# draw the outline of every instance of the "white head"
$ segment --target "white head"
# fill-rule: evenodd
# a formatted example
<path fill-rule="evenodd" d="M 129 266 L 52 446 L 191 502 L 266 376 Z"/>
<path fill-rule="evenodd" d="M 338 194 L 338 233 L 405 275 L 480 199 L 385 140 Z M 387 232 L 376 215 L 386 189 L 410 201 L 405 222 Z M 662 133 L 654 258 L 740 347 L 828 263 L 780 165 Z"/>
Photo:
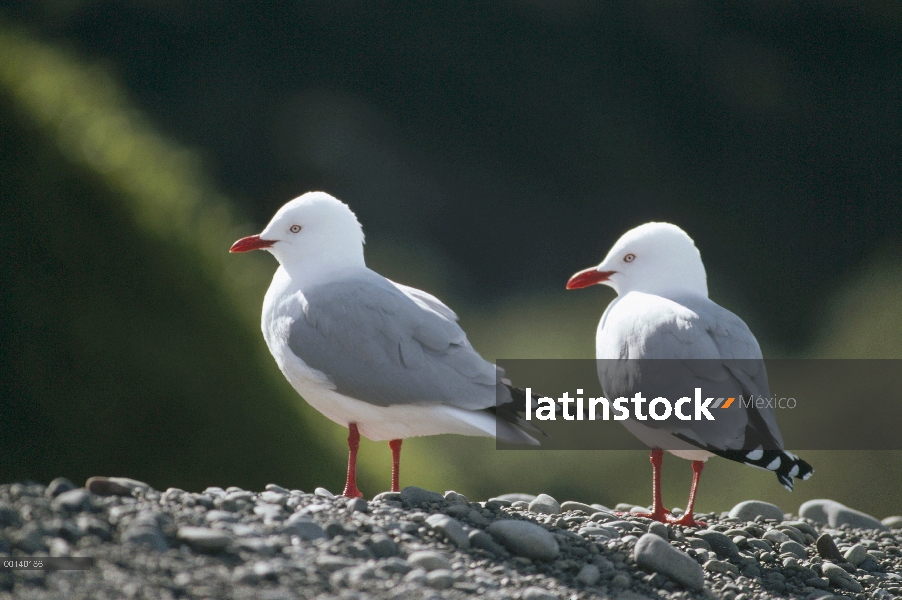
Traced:
<path fill-rule="evenodd" d="M 283 267 L 290 268 L 300 265 L 314 265 L 318 268 L 339 268 L 365 266 L 363 251 L 364 235 L 356 216 L 346 204 L 324 192 L 308 192 L 282 206 L 260 234 L 240 239 L 231 247 L 230 252 L 242 252 L 259 249 L 267 250 L 274 255 Z"/>
<path fill-rule="evenodd" d="M 577 273 L 567 282 L 567 289 L 576 289 L 595 284 L 604 284 L 612 288 L 620 295 L 633 291 L 662 295 L 687 294 L 708 296 L 705 270 L 700 254 L 693 241 L 684 231 L 675 225 L 667 223 L 650 222 L 637 227 L 625 233 L 613 246 L 605 258 L 598 266 Z"/>

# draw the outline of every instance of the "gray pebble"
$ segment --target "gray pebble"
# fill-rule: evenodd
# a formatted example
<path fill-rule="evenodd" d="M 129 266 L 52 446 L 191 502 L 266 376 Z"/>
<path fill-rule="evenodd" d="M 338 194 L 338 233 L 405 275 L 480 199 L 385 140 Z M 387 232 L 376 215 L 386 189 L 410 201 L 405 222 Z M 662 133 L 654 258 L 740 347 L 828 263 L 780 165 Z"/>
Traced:
<path fill-rule="evenodd" d="M 666 524 L 656 521 L 654 521 L 648 525 L 648 532 L 655 534 L 659 536 L 668 541 L 669 541 L 670 537 L 670 530 Z"/>
<path fill-rule="evenodd" d="M 91 499 L 90 492 L 83 488 L 76 488 L 59 494 L 53 501 L 52 505 L 55 510 L 65 510 L 71 512 L 80 512 L 90 510 L 91 506 Z"/>
<path fill-rule="evenodd" d="M 529 510 L 535 513 L 556 515 L 562 513 L 561 505 L 552 497 L 546 494 L 539 494 L 536 498 L 529 503 Z"/>
<path fill-rule="evenodd" d="M 708 529 L 709 530 L 700 530 L 695 532 L 694 536 L 706 541 L 717 554 L 720 557 L 732 558 L 738 556 L 739 551 L 738 548 L 731 538 L 721 532 Z"/>
<path fill-rule="evenodd" d="M 446 589 L 452 587 L 454 583 L 454 578 L 451 570 L 445 569 L 439 569 L 428 572 L 425 581 L 426 585 L 432 588 L 440 590 Z"/>
<path fill-rule="evenodd" d="M 333 498 L 336 496 L 332 492 L 322 487 L 317 487 L 314 491 L 314 495 L 327 498 Z"/>
<path fill-rule="evenodd" d="M 401 501 L 407 506 L 418 507 L 425 504 L 438 503 L 444 503 L 445 499 L 443 495 L 439 493 L 412 486 L 402 488 L 400 493 Z"/>
<path fill-rule="evenodd" d="M 808 518 L 821 523 L 825 523 L 832 527 L 839 527 L 844 524 L 854 528 L 866 529 L 887 530 L 886 526 L 875 518 L 862 512 L 850 508 L 838 502 L 827 499 L 808 500 L 799 507 L 799 517 Z"/>
<path fill-rule="evenodd" d="M 179 528 L 176 537 L 180 540 L 188 544 L 196 550 L 207 552 L 217 552 L 227 547 L 231 541 L 231 537 L 228 531 L 217 529 L 213 529 L 201 527 L 188 526 Z"/>
<path fill-rule="evenodd" d="M 646 533 L 637 541 L 633 551 L 635 561 L 638 566 L 646 570 L 664 574 L 689 589 L 700 590 L 704 585 L 704 571 L 697 561 L 683 552 L 675 548 L 659 536 L 651 533 Z"/>
<path fill-rule="evenodd" d="M 88 479 L 84 487 L 93 494 L 104 496 L 122 496 L 127 497 L 132 495 L 135 491 L 147 492 L 152 489 L 149 484 L 129 478 L 123 477 L 104 477 L 96 476 Z"/>
<path fill-rule="evenodd" d="M 585 586 L 593 586 L 598 582 L 601 576 L 600 568 L 593 564 L 586 564 L 580 570 L 576 577 L 577 582 Z"/>
<path fill-rule="evenodd" d="M 487 551 L 497 556 L 509 556 L 506 550 L 496 542 L 487 532 L 480 529 L 472 529 L 468 534 L 470 546 Z"/>
<path fill-rule="evenodd" d="M 407 562 L 414 567 L 422 569 L 426 571 L 441 570 L 451 570 L 451 565 L 448 559 L 442 553 L 435 551 L 419 551 L 413 553 L 407 558 Z"/>
<path fill-rule="evenodd" d="M 521 501 L 529 503 L 537 497 L 534 495 L 522 493 L 510 493 L 494 497 L 497 499 L 504 500 L 511 502 L 511 503 Z"/>
<path fill-rule="evenodd" d="M 805 559 L 808 557 L 806 548 L 801 544 L 793 540 L 789 540 L 780 544 L 780 554 L 789 553 L 799 559 Z"/>
<path fill-rule="evenodd" d="M 444 495 L 445 500 L 450 504 L 469 505 L 469 500 L 465 496 L 454 491 L 446 491 Z"/>
<path fill-rule="evenodd" d="M 737 566 L 725 561 L 717 560 L 707 560 L 703 567 L 705 571 L 716 573 L 731 573 L 738 575 L 740 570 Z"/>
<path fill-rule="evenodd" d="M 169 544 L 162 532 L 157 519 L 152 513 L 140 513 L 128 523 L 129 524 L 121 534 L 120 539 L 124 543 L 147 547 L 159 552 L 164 552 L 169 549 Z"/>
<path fill-rule="evenodd" d="M 281 532 L 288 535 L 295 535 L 302 539 L 307 541 L 326 538 L 328 537 L 322 527 L 317 522 L 296 513 L 287 519 L 286 525 L 282 527 Z"/>
<path fill-rule="evenodd" d="M 729 512 L 729 516 L 738 519 L 743 522 L 749 522 L 754 521 L 756 517 L 762 517 L 766 519 L 773 519 L 779 521 L 784 520 L 784 514 L 781 508 L 773 504 L 766 502 L 754 500 L 737 503 Z"/>
<path fill-rule="evenodd" d="M 465 549 L 469 548 L 470 542 L 466 532 L 465 532 L 461 523 L 452 517 L 444 514 L 433 514 L 426 519 L 426 523 L 432 528 L 442 533 L 453 543 L 461 549 Z"/>
<path fill-rule="evenodd" d="M 772 529 L 767 531 L 763 534 L 762 538 L 773 543 L 774 545 L 778 545 L 791 540 L 791 538 L 785 533 L 777 529 Z"/>
<path fill-rule="evenodd" d="M 868 556 L 866 548 L 860 544 L 855 544 L 844 553 L 844 561 L 858 567 Z"/>
<path fill-rule="evenodd" d="M 318 568 L 328 573 L 331 573 L 343 569 L 357 565 L 357 561 L 343 557 L 327 554 L 321 554 L 316 557 L 315 562 Z"/>
<path fill-rule="evenodd" d="M 66 478 L 64 477 L 59 477 L 50 482 L 44 492 L 48 498 L 54 498 L 63 493 L 72 490 L 76 488 L 75 484 Z"/>
<path fill-rule="evenodd" d="M 902 516 L 888 516 L 880 522 L 885 526 L 891 529 L 902 529 Z"/>
<path fill-rule="evenodd" d="M 491 524 L 487 530 L 496 540 L 514 555 L 541 560 L 555 560 L 560 554 L 560 549 L 557 541 L 552 534 L 540 526 L 527 521 L 513 520 L 500 520 Z"/>
<path fill-rule="evenodd" d="M 863 588 L 854 577 L 841 567 L 835 564 L 826 561 L 822 566 L 822 572 L 829 580 L 832 585 L 854 593 L 861 592 Z"/>
<path fill-rule="evenodd" d="M 559 596 L 545 589 L 535 586 L 530 586 L 525 589 L 522 595 L 522 600 L 560 600 Z"/>
<path fill-rule="evenodd" d="M 824 559 L 837 562 L 841 562 L 845 560 L 843 555 L 838 549 L 831 535 L 826 532 L 818 537 L 815 544 L 819 555 Z"/>
<path fill-rule="evenodd" d="M 573 511 L 581 511 L 589 515 L 591 515 L 602 511 L 599 509 L 587 504 L 573 501 L 566 501 L 560 505 L 560 509 L 564 512 Z"/>
<path fill-rule="evenodd" d="M 371 537 L 369 547 L 373 554 L 377 558 L 387 558 L 397 556 L 398 552 L 397 546 L 393 540 L 384 534 L 376 534 Z"/>
<path fill-rule="evenodd" d="M 358 512 L 364 513 L 368 512 L 368 505 L 367 501 L 361 498 L 354 498 L 349 501 L 347 505 L 346 509 L 349 513 Z"/>
<path fill-rule="evenodd" d="M 383 492 L 376 495 L 372 500 L 374 502 L 401 502 L 401 496 L 400 492 Z"/>

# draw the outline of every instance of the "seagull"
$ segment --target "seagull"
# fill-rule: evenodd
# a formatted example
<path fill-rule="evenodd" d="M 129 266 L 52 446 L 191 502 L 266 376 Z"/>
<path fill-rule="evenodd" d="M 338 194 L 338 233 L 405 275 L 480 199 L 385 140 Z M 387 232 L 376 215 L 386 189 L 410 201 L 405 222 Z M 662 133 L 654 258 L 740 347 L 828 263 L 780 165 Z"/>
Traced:
<path fill-rule="evenodd" d="M 701 256 L 692 239 L 677 225 L 650 221 L 627 232 L 615 243 L 600 265 L 573 274 L 565 288 L 576 289 L 603 283 L 618 293 L 602 315 L 596 333 L 596 353 L 599 377 L 606 394 L 612 397 L 629 397 L 637 390 L 637 380 L 642 379 L 642 390 L 649 399 L 660 395 L 672 401 L 699 388 L 708 396 L 737 397 L 771 398 L 760 346 L 747 325 L 737 316 L 708 298 L 707 277 Z M 773 407 L 747 408 L 740 402 L 717 414 L 714 421 L 669 419 L 659 421 L 630 418 L 623 422 L 627 429 L 652 449 L 653 483 L 653 507 L 647 518 L 689 526 L 701 524 L 692 518 L 696 492 L 705 461 L 714 455 L 775 472 L 780 483 L 791 492 L 794 478 L 808 479 L 813 472 L 811 465 L 785 450 Z M 661 503 L 660 482 L 663 450 L 692 462 L 693 478 L 687 509 L 682 518 L 674 519 Z"/>
<path fill-rule="evenodd" d="M 388 440 L 392 455 L 391 491 L 399 492 L 399 465 L 402 440 L 409 437 L 444 434 L 496 437 L 508 442 L 535 445 L 539 442 L 513 424 L 538 432 L 515 412 L 512 391 L 499 371 L 472 348 L 453 311 L 435 297 L 423 291 L 391 281 L 365 266 L 363 231 L 357 217 L 347 205 L 325 192 L 309 192 L 283 205 L 260 234 L 243 238 L 234 243 L 229 252 L 269 251 L 280 263 L 263 301 L 262 330 L 266 342 L 281 371 L 301 397 L 329 419 L 349 429 L 349 457 L 344 497 L 363 497 L 356 483 L 356 462 L 360 436 L 376 441 Z"/>

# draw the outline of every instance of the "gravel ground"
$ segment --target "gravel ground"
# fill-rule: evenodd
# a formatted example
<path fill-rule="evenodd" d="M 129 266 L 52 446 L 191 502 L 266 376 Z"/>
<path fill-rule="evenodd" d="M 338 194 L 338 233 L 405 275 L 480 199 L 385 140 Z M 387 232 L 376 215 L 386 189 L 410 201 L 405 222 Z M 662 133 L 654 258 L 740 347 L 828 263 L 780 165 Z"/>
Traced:
<path fill-rule="evenodd" d="M 672 527 L 628 514 L 631 505 L 618 505 L 613 511 L 602 506 L 558 501 L 546 495 L 510 494 L 483 502 L 471 502 L 456 492 L 437 493 L 411 487 L 366 501 L 336 497 L 321 488 L 310 494 L 269 484 L 263 492 L 214 487 L 197 494 L 176 489 L 161 491 L 125 478 L 93 478 L 81 489 L 61 477 L 47 486 L 31 482 L 0 485 L 0 555 L 20 558 L 42 556 L 93 556 L 95 567 L 80 571 L 0 570 L 0 599 L 97 598 L 185 598 L 285 600 L 299 598 L 472 598 L 540 600 L 587 598 L 723 598 L 728 599 L 849 597 L 858 599 L 902 597 L 902 516 L 879 520 L 826 499 L 806 502 L 793 517 L 772 504 L 749 501 L 719 515 L 698 515 L 707 528 Z"/>

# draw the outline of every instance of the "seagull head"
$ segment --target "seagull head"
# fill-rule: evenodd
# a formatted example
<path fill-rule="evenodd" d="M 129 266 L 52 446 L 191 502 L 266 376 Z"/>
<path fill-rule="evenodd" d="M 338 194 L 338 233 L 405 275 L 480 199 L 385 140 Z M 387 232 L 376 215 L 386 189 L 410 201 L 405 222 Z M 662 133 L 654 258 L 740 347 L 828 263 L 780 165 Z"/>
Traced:
<path fill-rule="evenodd" d="M 232 245 L 229 252 L 244 252 L 252 250 L 268 250 L 286 268 L 301 263 L 314 263 L 322 267 L 343 267 L 364 266 L 363 250 L 364 236 L 361 226 L 356 216 L 346 204 L 324 192 L 308 192 L 290 201 L 280 208 L 261 233 L 240 239 Z"/>
<path fill-rule="evenodd" d="M 567 289 L 577 289 L 601 283 L 612 288 L 620 295 L 633 291 L 662 295 L 675 294 L 687 294 L 707 296 L 706 274 L 700 254 L 693 241 L 681 228 L 669 223 L 650 222 L 634 228 L 620 237 L 600 264 L 574 274 L 567 283 Z"/>

